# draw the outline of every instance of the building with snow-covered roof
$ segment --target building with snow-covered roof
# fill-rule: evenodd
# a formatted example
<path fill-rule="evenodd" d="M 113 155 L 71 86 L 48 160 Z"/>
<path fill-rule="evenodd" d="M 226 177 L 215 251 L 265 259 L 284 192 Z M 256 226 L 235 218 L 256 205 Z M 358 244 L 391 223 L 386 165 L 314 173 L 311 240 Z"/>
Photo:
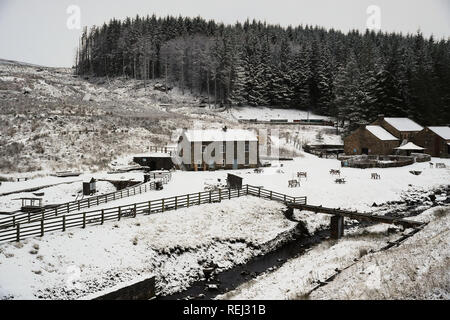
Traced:
<path fill-rule="evenodd" d="M 382 127 L 390 133 L 396 137 L 402 140 L 410 140 L 414 135 L 423 130 L 423 127 L 412 120 L 408 118 L 402 117 L 385 117 L 380 115 L 377 120 L 372 123 L 374 125 L 378 125 Z"/>
<path fill-rule="evenodd" d="M 254 168 L 259 165 L 259 152 L 258 137 L 253 131 L 240 129 L 228 129 L 225 127 L 221 129 L 191 130 L 185 130 L 179 138 L 178 149 L 178 160 L 182 162 L 182 167 L 188 170 L 204 170 L 227 169 Z"/>
<path fill-rule="evenodd" d="M 348 155 L 359 155 L 363 154 L 370 155 L 387 155 L 392 154 L 393 150 L 400 145 L 400 140 L 385 129 L 378 125 L 361 125 L 358 129 L 353 132 L 344 139 L 344 152 Z"/>
<path fill-rule="evenodd" d="M 414 136 L 413 141 L 420 146 L 425 147 L 425 153 L 429 154 L 434 157 L 450 158 L 450 127 L 446 126 L 431 126 L 425 128 Z"/>

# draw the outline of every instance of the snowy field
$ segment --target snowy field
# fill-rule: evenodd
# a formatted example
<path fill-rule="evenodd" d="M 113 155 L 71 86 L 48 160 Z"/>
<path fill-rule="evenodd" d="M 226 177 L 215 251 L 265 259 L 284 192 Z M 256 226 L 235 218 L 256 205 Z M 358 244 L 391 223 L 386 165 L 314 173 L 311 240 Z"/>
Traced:
<path fill-rule="evenodd" d="M 20 198 L 42 198 L 42 204 L 45 206 L 51 204 L 58 204 L 83 199 L 82 190 L 82 180 L 76 182 L 59 184 L 55 186 L 44 188 L 37 191 L 29 192 L 23 192 L 2 196 L 0 196 L 0 210 L 7 212 L 20 210 L 21 204 Z M 104 181 L 96 181 L 96 195 L 105 194 L 116 191 L 116 188 L 110 182 Z M 42 193 L 43 191 L 44 195 L 40 195 L 36 196 L 35 193 Z"/>
<path fill-rule="evenodd" d="M 288 109 L 284 109 L 264 107 L 234 107 L 228 111 L 230 115 L 234 118 L 239 120 L 250 119 L 257 119 L 260 121 L 269 121 L 272 119 L 287 119 L 290 123 L 294 120 L 311 119 L 323 119 L 328 120 L 329 118 L 325 116 L 321 116 L 305 111 L 296 110 Z"/>
<path fill-rule="evenodd" d="M 279 234 L 293 229 L 296 224 L 284 218 L 282 211 L 284 206 L 276 202 L 264 200 L 253 197 L 246 197 L 235 200 L 225 200 L 218 204 L 210 204 L 147 216 L 139 216 L 134 219 L 125 219 L 117 223 L 111 222 L 104 225 L 62 233 L 55 233 L 42 238 L 29 239 L 15 244 L 4 244 L 0 246 L 0 298 L 31 299 L 41 298 L 50 299 L 80 298 L 89 294 L 134 278 L 156 273 L 159 293 L 169 293 L 186 287 L 193 279 L 202 277 L 202 267 L 212 262 L 223 268 L 227 268 L 237 263 L 241 263 L 264 251 L 264 245 L 269 245 Z M 69 291 L 67 283 L 74 269 L 79 271 L 78 288 Z"/>
<path fill-rule="evenodd" d="M 376 168 L 372 169 L 340 168 L 340 161 L 333 159 L 323 159 L 303 152 L 301 157 L 296 158 L 292 161 L 273 162 L 273 166 L 265 168 L 263 173 L 258 174 L 250 170 L 220 170 L 212 172 L 201 172 L 177 171 L 172 174 L 172 178 L 162 191 L 154 191 L 122 199 L 99 206 L 101 208 L 123 205 L 203 191 L 208 185 L 217 184 L 224 184 L 228 173 L 240 174 L 243 178 L 243 183 L 256 186 L 261 186 L 267 189 L 292 196 L 307 196 L 309 204 L 343 208 L 366 211 L 371 211 L 373 203 L 380 204 L 389 201 L 396 201 L 401 200 L 402 193 L 409 190 L 427 190 L 442 185 L 447 185 L 450 180 L 450 159 L 439 159 L 433 158 L 431 162 L 442 162 L 448 164 L 446 169 L 430 169 L 428 163 L 416 163 L 412 165 L 398 168 Z M 302 178 L 300 188 L 288 188 L 288 180 L 295 179 L 297 171 L 305 171 L 309 174 L 307 179 Z M 336 184 L 334 181 L 336 177 L 329 174 L 329 169 L 341 169 L 341 176 L 347 180 L 347 184 Z M 378 172 L 381 176 L 381 180 L 371 180 L 371 172 Z M 411 174 L 409 170 L 419 170 L 423 173 L 418 176 Z"/>

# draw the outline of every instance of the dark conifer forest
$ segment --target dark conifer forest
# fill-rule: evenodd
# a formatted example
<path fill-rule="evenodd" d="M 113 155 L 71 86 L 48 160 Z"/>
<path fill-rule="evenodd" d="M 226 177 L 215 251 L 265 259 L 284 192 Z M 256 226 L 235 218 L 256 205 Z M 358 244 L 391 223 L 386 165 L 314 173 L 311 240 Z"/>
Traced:
<path fill-rule="evenodd" d="M 76 59 L 76 73 L 82 75 L 117 77 L 121 76 L 139 79 L 157 79 L 161 82 L 179 87 L 184 93 L 189 92 L 209 97 L 211 103 L 230 105 L 271 106 L 300 109 L 331 116 L 354 123 L 374 120 L 379 113 L 388 116 L 407 116 L 424 125 L 445 125 L 450 123 L 450 40 L 426 38 L 419 31 L 412 35 L 352 31 L 346 34 L 339 31 L 307 26 L 283 27 L 256 21 L 226 25 L 199 18 L 138 16 L 120 21 L 114 19 L 100 27 L 85 29 L 81 38 Z"/>

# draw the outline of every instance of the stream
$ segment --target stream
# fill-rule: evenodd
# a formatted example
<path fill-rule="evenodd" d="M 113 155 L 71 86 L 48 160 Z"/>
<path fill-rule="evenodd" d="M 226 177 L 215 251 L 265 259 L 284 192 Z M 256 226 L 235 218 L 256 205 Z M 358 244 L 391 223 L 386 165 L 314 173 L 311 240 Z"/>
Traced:
<path fill-rule="evenodd" d="M 237 265 L 229 269 L 217 273 L 213 267 L 208 273 L 205 269 L 205 278 L 193 282 L 189 288 L 183 291 L 164 296 L 158 296 L 157 300 L 196 299 L 202 299 L 209 300 L 228 292 L 266 272 L 271 272 L 282 266 L 286 261 L 296 258 L 304 254 L 306 250 L 323 241 L 329 238 L 330 230 L 328 229 L 317 231 L 314 235 L 309 235 L 302 222 L 298 222 L 296 231 L 292 240 L 285 242 L 276 249 L 262 255 L 253 258 L 245 264 Z M 450 202 L 450 186 L 442 186 L 442 187 L 426 192 L 414 189 L 404 193 L 399 201 L 391 201 L 381 204 L 374 204 L 374 213 L 379 214 L 398 217 L 408 217 L 415 216 L 428 209 L 434 206 L 443 205 L 448 205 Z M 375 223 L 346 221 L 345 226 L 346 230 L 357 227 L 367 227 Z"/>

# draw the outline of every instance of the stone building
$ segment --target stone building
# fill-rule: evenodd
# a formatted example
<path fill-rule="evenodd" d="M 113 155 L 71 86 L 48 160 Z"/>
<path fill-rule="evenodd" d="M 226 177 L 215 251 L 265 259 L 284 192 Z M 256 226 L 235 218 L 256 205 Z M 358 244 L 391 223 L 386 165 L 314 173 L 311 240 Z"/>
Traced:
<path fill-rule="evenodd" d="M 408 118 L 394 117 L 383 117 L 381 114 L 378 119 L 371 124 L 378 125 L 382 127 L 390 133 L 397 138 L 401 140 L 411 140 L 414 135 L 423 130 L 423 127 L 418 124 L 412 120 Z"/>
<path fill-rule="evenodd" d="M 434 157 L 450 158 L 450 127 L 442 126 L 432 126 L 425 128 L 414 136 L 413 141 L 416 144 L 425 148 L 425 153 L 429 154 Z"/>
<path fill-rule="evenodd" d="M 344 152 L 348 155 L 359 155 L 363 154 L 370 155 L 387 155 L 392 154 L 393 150 L 400 145 L 400 140 L 382 127 L 378 125 L 369 125 L 365 126 L 361 126 L 356 130 L 344 139 Z"/>
<path fill-rule="evenodd" d="M 228 169 L 254 168 L 259 166 L 260 162 L 259 157 L 259 148 L 257 135 L 252 131 L 240 129 L 227 129 L 225 126 L 223 129 L 193 130 L 185 130 L 179 139 L 178 146 L 178 160 L 182 161 L 184 169 L 189 170 L 205 170 Z"/>

